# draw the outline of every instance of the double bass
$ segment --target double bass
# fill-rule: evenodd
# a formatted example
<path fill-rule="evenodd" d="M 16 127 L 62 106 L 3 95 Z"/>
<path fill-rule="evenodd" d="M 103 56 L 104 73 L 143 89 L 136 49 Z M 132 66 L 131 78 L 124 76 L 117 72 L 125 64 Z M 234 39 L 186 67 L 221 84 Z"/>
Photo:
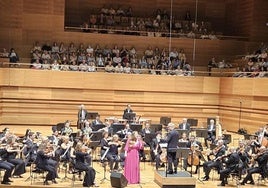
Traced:
<path fill-rule="evenodd" d="M 260 142 L 261 146 L 265 146 L 267 149 L 268 145 L 268 141 L 266 137 L 265 136 L 267 126 L 265 126 L 259 136 L 259 144 Z"/>
<path fill-rule="evenodd" d="M 200 160 L 198 155 L 196 151 L 198 151 L 199 147 L 198 146 L 192 145 L 191 148 L 191 152 L 188 157 L 187 160 L 188 164 L 191 165 L 198 166 L 200 162 Z"/>

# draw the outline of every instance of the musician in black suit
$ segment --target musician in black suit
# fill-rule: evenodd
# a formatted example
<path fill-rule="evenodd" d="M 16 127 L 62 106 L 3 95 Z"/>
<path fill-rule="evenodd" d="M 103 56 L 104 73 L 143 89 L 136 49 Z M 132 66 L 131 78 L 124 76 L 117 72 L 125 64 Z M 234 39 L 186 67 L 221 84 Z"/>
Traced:
<path fill-rule="evenodd" d="M 227 179 L 227 178 L 229 174 L 237 169 L 238 171 L 238 167 L 240 160 L 239 154 L 237 153 L 235 148 L 233 147 L 232 146 L 229 150 L 229 154 L 226 156 L 230 156 L 227 159 L 227 160 L 222 159 L 222 160 L 226 165 L 225 169 L 221 170 L 220 172 L 220 176 L 221 184 L 218 185 L 220 186 L 225 186 L 225 184 L 228 184 Z"/>
<path fill-rule="evenodd" d="M 144 127 L 141 131 L 141 136 L 144 137 L 145 137 L 145 134 L 148 134 L 153 133 L 152 129 L 150 127 L 150 123 L 147 122 L 145 125 L 145 129 Z"/>
<path fill-rule="evenodd" d="M 109 143 L 108 136 L 108 132 L 103 132 L 103 137 L 100 141 L 101 151 L 100 155 L 101 153 L 101 159 L 106 157 L 104 157 L 105 152 L 109 149 L 109 146 L 108 141 Z"/>
<path fill-rule="evenodd" d="M 129 113 L 133 113 L 133 109 L 132 111 L 131 106 L 132 105 L 128 104 L 127 107 L 123 112 L 123 119 L 128 119 L 129 118 L 127 114 Z"/>
<path fill-rule="evenodd" d="M 223 140 L 219 140 L 218 143 L 218 144 L 217 148 L 214 149 L 213 154 L 215 155 L 215 159 L 213 160 L 208 161 L 203 164 L 203 170 L 205 174 L 204 178 L 203 176 L 203 181 L 208 181 L 209 179 L 209 175 L 212 168 L 215 167 L 218 171 L 218 173 L 221 169 L 222 165 L 222 160 L 221 162 L 220 157 L 224 155 L 226 151 Z"/>
<path fill-rule="evenodd" d="M 26 141 L 25 142 L 25 146 L 23 150 L 23 154 L 25 158 L 25 164 L 27 167 L 28 163 L 32 162 L 36 160 L 37 152 L 38 147 L 36 143 L 34 143 L 34 139 L 35 135 L 33 132 L 30 132 L 28 135 L 28 137 Z"/>
<path fill-rule="evenodd" d="M 249 183 L 254 185 L 254 181 L 252 177 L 252 174 L 258 173 L 261 174 L 262 178 L 264 178 L 268 176 L 267 164 L 268 160 L 268 154 L 267 150 L 265 146 L 261 146 L 259 149 L 258 153 L 254 156 L 253 155 L 253 159 L 257 161 L 258 165 L 257 167 L 252 167 L 248 169 L 248 171 L 247 175 L 241 183 L 241 185 L 245 185 L 249 181 L 251 182 Z"/>
<path fill-rule="evenodd" d="M 186 118 L 183 118 L 182 123 L 179 124 L 179 129 L 188 130 L 189 132 L 190 128 L 190 124 L 188 123 Z"/>
<path fill-rule="evenodd" d="M 85 174 L 83 182 L 83 186 L 86 187 L 95 186 L 95 176 L 96 174 L 95 169 L 94 169 L 91 167 L 89 165 L 86 161 L 85 159 L 88 158 L 89 153 L 88 152 L 88 147 L 81 145 L 83 144 L 78 143 L 76 146 L 76 158 L 75 167 L 76 169 L 81 171 L 85 171 Z"/>
<path fill-rule="evenodd" d="M 203 148 L 201 142 L 197 141 L 194 135 L 191 135 L 189 138 L 189 140 L 186 145 L 186 147 L 191 149 L 191 152 L 203 151 Z M 187 172 L 187 168 L 189 164 L 188 163 L 188 159 L 186 158 L 184 159 L 183 160 L 183 167 Z M 197 173 L 198 167 L 199 169 L 200 162 L 199 163 L 196 167 L 195 173 Z M 198 154 L 199 162 L 201 157 L 201 155 L 200 157 Z M 191 155 L 188 156 L 191 157 Z"/>
<path fill-rule="evenodd" d="M 167 145 L 167 154 L 168 166 L 167 173 L 170 174 L 177 173 L 178 160 L 176 156 L 176 152 L 177 152 L 179 136 L 178 132 L 174 129 L 175 127 L 176 126 L 172 123 L 169 123 L 168 126 L 168 130 L 169 132 L 166 139 Z"/>
<path fill-rule="evenodd" d="M 119 142 L 119 136 L 115 134 L 114 136 L 113 134 L 112 140 L 108 143 L 109 147 L 109 150 L 107 154 L 107 160 L 109 161 L 110 165 L 110 171 L 117 171 L 119 167 L 119 165 L 120 159 L 118 153 L 119 155 L 118 148 L 121 147 L 121 142 Z"/>
<path fill-rule="evenodd" d="M 77 128 L 80 129 L 84 127 L 84 123 L 88 118 L 88 114 L 87 110 L 86 110 L 84 105 L 82 105 L 84 104 L 80 105 L 78 113 L 78 115 Z"/>
<path fill-rule="evenodd" d="M 208 136 L 205 140 L 205 145 L 208 146 L 208 141 L 212 142 L 213 143 L 215 139 L 216 135 L 216 127 L 214 119 L 211 119 L 209 125 L 207 125 L 207 128 Z"/>
<path fill-rule="evenodd" d="M 95 119 L 96 120 L 93 120 L 91 124 L 92 124 L 92 128 L 93 127 L 99 124 L 103 124 L 103 123 L 100 119 L 100 115 L 97 115 Z M 94 130 L 94 129 L 93 128 L 93 130 Z"/>
<path fill-rule="evenodd" d="M 6 150 L 4 149 L 0 149 L 0 168 L 5 170 L 5 173 L 2 181 L 1 184 L 5 184 L 8 185 L 13 181 L 9 179 L 11 176 L 11 174 L 15 166 L 12 164 L 8 162 L 3 160 L 2 157 L 2 156 L 6 154 Z"/>
<path fill-rule="evenodd" d="M 21 149 L 20 148 L 17 144 L 16 142 L 16 138 L 13 136 L 12 136 L 8 138 L 6 150 L 6 155 L 2 156 L 2 160 L 3 159 L 12 164 L 15 165 L 14 171 L 12 176 L 22 178 L 22 176 L 20 176 L 26 172 L 25 167 L 25 163 L 23 159 L 19 158 L 17 158 L 17 154 L 20 153 Z"/>
<path fill-rule="evenodd" d="M 156 135 L 156 138 L 153 139 L 150 146 L 150 153 L 152 161 L 155 161 L 156 163 L 156 169 L 157 171 L 160 166 L 161 160 L 160 161 L 160 156 L 162 152 L 161 145 L 160 147 L 161 138 L 161 134 L 159 131 Z"/>
<path fill-rule="evenodd" d="M 51 165 L 48 161 L 52 154 L 51 148 L 46 144 L 48 143 L 43 143 L 39 146 L 39 150 L 38 150 L 36 159 L 35 163 L 37 168 L 44 170 L 48 172 L 45 179 L 44 184 L 45 185 L 49 185 L 48 181 L 52 180 L 52 183 L 57 183 L 55 179 L 57 175 L 56 176 L 56 171 L 55 166 Z"/>

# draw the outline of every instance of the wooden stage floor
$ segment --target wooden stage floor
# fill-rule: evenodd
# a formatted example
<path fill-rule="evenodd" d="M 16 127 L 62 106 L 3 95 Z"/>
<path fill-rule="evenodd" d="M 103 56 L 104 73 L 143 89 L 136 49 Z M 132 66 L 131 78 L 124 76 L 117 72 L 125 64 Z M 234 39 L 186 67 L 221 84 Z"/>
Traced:
<path fill-rule="evenodd" d="M 27 173 L 23 175 L 24 178 L 17 179 L 13 178 L 12 180 L 15 181 L 9 186 L 0 184 L 0 187 L 14 187 L 18 188 L 35 187 L 72 187 L 72 180 L 66 180 L 58 179 L 58 184 L 53 184 L 46 186 L 43 185 L 43 179 L 40 177 L 36 179 L 31 186 L 31 181 L 25 181 L 28 176 L 29 178 L 29 167 L 27 167 Z M 140 162 L 141 176 L 141 184 L 135 185 L 128 185 L 127 187 L 155 188 L 159 187 L 154 181 L 154 164 L 147 162 Z M 103 184 L 100 184 L 100 180 L 104 177 L 104 171 L 101 163 L 93 161 L 93 168 L 97 171 L 96 177 L 96 181 L 98 185 L 102 188 L 110 188 L 111 184 L 109 180 L 105 180 Z M 196 188 L 205 188 L 216 187 L 221 182 L 218 180 L 219 176 L 217 173 L 214 173 L 214 181 L 210 180 L 202 183 L 196 179 Z M 51 128 L 43 127 L 45 128 L 35 127 L 27 127 L 34 131 L 38 131 L 43 133 L 43 135 L 47 135 L 51 134 Z M 26 127 L 10 127 L 11 131 L 16 132 L 14 133 L 24 134 Z M 253 188 L 258 187 L 267 187 L 268 183 L 262 182 L 257 185 L 251 185 L 239 186 L 242 187 L 249 187 Z M 242 135 L 232 134 L 233 142 L 229 145 L 237 145 L 238 140 Z M 236 182 L 230 180 L 228 185 L 225 187 L 237 187 Z M 82 181 L 76 180 L 73 187 L 82 187 Z M 110 172 L 106 171 L 106 178 L 110 180 Z M 202 166 L 200 172 L 200 177 L 204 177 Z M 64 176 L 63 171 L 59 175 L 62 179 Z M 70 178 L 72 178 L 72 174 L 66 175 Z M 198 178 L 198 175 L 194 174 L 194 177 Z M 1 172 L 1 173 L 3 177 L 3 172 Z M 163 168 L 159 170 L 164 170 Z M 1 129 L 5 127 L 1 127 Z M 190 168 L 187 169 L 190 170 Z M 212 171 L 211 174 L 212 177 Z"/>

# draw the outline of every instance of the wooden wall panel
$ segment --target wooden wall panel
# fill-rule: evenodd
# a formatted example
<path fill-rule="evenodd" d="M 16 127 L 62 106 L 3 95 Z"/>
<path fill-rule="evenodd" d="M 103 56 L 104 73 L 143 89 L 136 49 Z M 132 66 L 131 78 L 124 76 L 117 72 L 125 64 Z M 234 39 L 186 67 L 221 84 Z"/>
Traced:
<path fill-rule="evenodd" d="M 236 78 L 187 77 L 140 75 L 131 75 L 98 73 L 64 72 L 44 71 L 21 69 L 0 69 L 1 101 L 0 105 L 1 125 L 52 125 L 69 119 L 76 123 L 78 106 L 84 103 L 89 111 L 99 112 L 103 118 L 111 116 L 121 117 L 126 104 L 131 103 L 136 113 L 144 118 L 149 118 L 154 123 L 158 123 L 161 116 L 167 116 L 172 117 L 172 121 L 179 122 L 184 117 L 199 119 L 199 126 L 205 126 L 207 117 L 220 116 L 223 129 L 234 131 L 238 130 L 239 126 L 248 129 L 249 132 L 253 132 L 260 126 L 268 123 L 268 92 L 266 88 L 268 79 Z"/>
<path fill-rule="evenodd" d="M 137 114 L 145 118 L 152 119 L 153 123 L 158 123 L 161 116 L 170 116 L 177 123 L 184 117 L 200 118 L 200 122 L 205 122 L 206 117 L 218 115 L 218 93 L 219 89 L 215 86 L 219 83 L 219 78 L 209 78 L 195 77 L 174 77 L 164 76 L 111 74 L 101 73 L 90 74 L 78 72 L 64 72 L 44 71 L 21 69 L 2 69 L 0 75 L 4 77 L 7 82 L 3 82 L 2 86 L 3 94 L 2 98 L 3 104 L 3 125 L 25 124 L 38 125 L 52 125 L 65 120 L 69 119 L 75 122 L 78 106 L 84 103 L 89 111 L 96 111 L 100 113 L 103 118 L 111 116 L 121 117 L 126 104 L 131 103 Z M 204 86 L 205 83 L 212 86 Z"/>

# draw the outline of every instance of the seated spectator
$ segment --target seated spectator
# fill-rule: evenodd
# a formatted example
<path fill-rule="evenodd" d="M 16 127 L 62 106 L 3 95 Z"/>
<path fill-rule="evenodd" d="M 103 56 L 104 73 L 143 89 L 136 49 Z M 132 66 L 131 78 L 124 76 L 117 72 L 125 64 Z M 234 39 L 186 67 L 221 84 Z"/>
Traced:
<path fill-rule="evenodd" d="M 129 51 L 129 57 L 132 58 L 136 57 L 137 53 L 135 47 L 133 46 Z"/>
<path fill-rule="evenodd" d="M 52 64 L 51 65 L 51 70 L 59 71 L 60 70 L 60 66 L 57 60 L 54 60 Z M 48 62 L 49 62 L 49 61 L 48 60 Z"/>
<path fill-rule="evenodd" d="M 170 57 L 171 62 L 172 60 L 178 58 L 178 54 L 179 55 L 176 48 L 174 48 L 170 53 L 169 55 Z"/>
<path fill-rule="evenodd" d="M 135 30 L 137 27 L 137 25 L 134 17 L 131 17 L 130 20 L 130 29 Z"/>
<path fill-rule="evenodd" d="M 115 57 L 113 57 L 113 66 L 117 66 L 120 62 L 121 65 L 122 59 L 119 55 L 119 52 L 118 55 L 117 53 Z"/>
<path fill-rule="evenodd" d="M 96 67 L 94 62 L 90 62 L 88 66 L 88 72 L 96 72 Z"/>
<path fill-rule="evenodd" d="M 76 47 L 75 47 L 73 42 L 71 42 L 68 48 L 68 53 L 70 54 L 78 52 L 77 51 Z"/>
<path fill-rule="evenodd" d="M 51 52 L 54 53 L 59 53 L 59 47 L 55 41 L 52 46 L 52 48 Z"/>
<path fill-rule="evenodd" d="M 126 12 L 126 16 L 128 17 L 132 17 L 133 13 L 132 14 L 132 9 L 133 8 L 129 7 Z"/>
<path fill-rule="evenodd" d="M 90 46 L 92 45 L 88 45 L 88 48 L 87 46 L 86 51 L 87 55 L 88 53 L 92 55 L 92 57 L 94 53 L 94 49 Z"/>
<path fill-rule="evenodd" d="M 61 42 L 59 46 L 59 54 L 64 54 L 68 51 L 67 50 L 65 47 L 63 42 Z"/>
<path fill-rule="evenodd" d="M 104 67 L 105 66 L 104 63 L 104 57 L 103 59 L 102 54 L 99 54 L 98 58 L 97 56 L 96 59 L 97 67 Z"/>
<path fill-rule="evenodd" d="M 116 15 L 121 16 L 125 16 L 125 11 L 120 7 L 119 7 L 116 12 Z"/>
<path fill-rule="evenodd" d="M 42 63 L 42 69 L 45 70 L 50 70 L 51 68 L 51 67 L 50 63 L 46 60 Z"/>
<path fill-rule="evenodd" d="M 95 28 L 96 26 L 97 20 L 96 15 L 91 15 L 89 21 L 90 27 L 91 27 Z"/>
<path fill-rule="evenodd" d="M 190 11 L 187 11 L 185 15 L 185 20 L 187 21 L 191 21 L 191 18 Z"/>
<path fill-rule="evenodd" d="M 104 57 L 105 65 L 107 65 L 109 61 L 113 61 L 112 60 L 111 54 L 107 54 L 107 57 Z"/>
<path fill-rule="evenodd" d="M 111 73 L 114 72 L 114 66 L 112 65 L 112 61 L 108 61 L 108 63 L 105 67 L 105 72 Z"/>
<path fill-rule="evenodd" d="M 70 71 L 78 71 L 79 69 L 78 64 L 77 66 L 76 61 L 72 61 L 70 66 L 69 67 Z"/>
<path fill-rule="evenodd" d="M 78 54 L 84 53 L 83 54 L 87 53 L 86 52 L 86 50 L 83 43 L 80 43 L 78 48 L 77 51 Z"/>
<path fill-rule="evenodd" d="M 142 69 L 147 68 L 147 60 L 146 62 L 145 56 L 144 56 L 140 59 L 139 64 L 141 68 Z"/>
<path fill-rule="evenodd" d="M 32 53 L 32 56 L 31 63 L 35 62 L 37 60 L 42 61 L 41 57 L 42 55 L 40 51 L 36 50 Z"/>
<path fill-rule="evenodd" d="M 86 60 L 83 60 L 79 65 L 79 71 L 87 72 L 88 70 L 88 64 L 87 66 Z"/>
<path fill-rule="evenodd" d="M 51 57 L 47 50 L 44 50 L 43 54 L 41 56 L 42 61 L 47 60 L 49 62 L 51 59 Z"/>
<path fill-rule="evenodd" d="M 109 53 L 111 56 L 112 51 L 111 50 L 108 46 L 105 46 L 103 49 L 102 57 L 103 55 L 103 57 L 107 57 Z"/>
<path fill-rule="evenodd" d="M 37 60 L 32 64 L 31 68 L 34 69 L 42 69 L 42 65 L 39 60 Z"/>
<path fill-rule="evenodd" d="M 215 34 L 213 33 L 215 32 L 211 32 L 208 36 L 209 39 L 212 40 L 216 40 L 217 38 Z"/>
<path fill-rule="evenodd" d="M 268 65 L 268 60 L 266 59 L 262 59 L 261 61 L 262 71 L 267 71 Z"/>
<path fill-rule="evenodd" d="M 63 61 L 61 65 L 60 66 L 60 70 L 63 71 L 69 71 L 70 69 L 69 68 L 69 64 L 68 66 L 67 61 Z"/>
<path fill-rule="evenodd" d="M 113 16 L 109 15 L 111 16 L 107 16 L 106 19 L 106 25 L 109 26 L 113 26 L 115 23 Z"/>
<path fill-rule="evenodd" d="M 154 52 L 155 51 L 153 51 L 151 46 L 150 46 L 145 50 L 144 54 L 146 59 L 151 58 L 153 58 Z"/>
<path fill-rule="evenodd" d="M 223 60 L 218 63 L 218 68 L 226 68 L 227 67 L 225 61 L 226 60 Z"/>
<path fill-rule="evenodd" d="M 117 55 L 115 54 L 120 54 L 120 51 L 117 45 L 116 44 L 112 50 L 112 57 L 115 57 Z"/>
<path fill-rule="evenodd" d="M 115 67 L 114 71 L 115 69 L 115 73 L 123 73 L 124 69 L 122 65 L 120 64 L 122 63 L 117 63 L 119 64 Z"/>
<path fill-rule="evenodd" d="M 122 58 L 127 56 L 129 52 L 128 51 L 128 50 L 124 45 L 120 51 L 120 57 Z"/>
<path fill-rule="evenodd" d="M 129 74 L 131 73 L 131 68 L 129 63 L 126 63 L 126 66 L 123 68 L 123 72 Z"/>
<path fill-rule="evenodd" d="M 151 69 L 149 70 L 149 74 L 156 75 L 156 70 L 155 65 L 152 65 Z"/>
<path fill-rule="evenodd" d="M 129 63 L 130 63 L 130 59 L 128 53 L 126 56 L 122 58 L 122 62 L 121 63 L 124 68 L 128 62 Z"/>
<path fill-rule="evenodd" d="M 89 65 L 90 62 L 94 62 L 95 64 L 95 57 L 92 57 L 94 56 L 90 53 L 89 52 L 86 56 L 86 61 Z M 99 55 L 101 55 L 100 53 Z"/>
<path fill-rule="evenodd" d="M 17 63 L 19 61 L 19 57 L 17 53 L 14 48 L 11 48 L 9 53 L 9 57 L 10 67 L 14 67 L 12 66 Z"/>
<path fill-rule="evenodd" d="M 108 15 L 109 13 L 109 9 L 104 6 L 102 7 L 100 12 L 105 15 Z"/>
<path fill-rule="evenodd" d="M 2 52 L 0 52 L 0 57 L 4 58 L 8 58 L 9 56 L 9 54 L 7 50 L 5 49 L 7 48 L 3 48 Z"/>
<path fill-rule="evenodd" d="M 103 53 L 103 52 L 100 46 L 97 44 L 95 50 L 94 49 L 95 53 L 94 56 L 96 57 L 100 56 L 98 55 Z"/>
<path fill-rule="evenodd" d="M 195 33 L 192 31 L 190 31 L 187 35 L 188 38 L 195 38 Z"/>
<path fill-rule="evenodd" d="M 111 6 L 108 12 L 108 14 L 113 16 L 116 15 L 116 12 L 114 8 L 112 7 Z"/>
<path fill-rule="evenodd" d="M 41 50 L 44 51 L 48 51 L 46 52 L 51 53 L 52 49 L 52 48 L 49 43 L 48 41 L 47 43 L 42 46 Z"/>
<path fill-rule="evenodd" d="M 86 56 L 83 52 L 78 52 L 77 61 L 79 64 L 83 62 L 83 61 L 87 61 L 87 57 Z"/>
<path fill-rule="evenodd" d="M 141 74 L 141 70 L 138 64 L 134 64 L 133 63 L 131 72 L 134 74 Z"/>
<path fill-rule="evenodd" d="M 160 57 L 161 53 L 160 49 L 157 47 L 154 49 L 154 54 L 153 52 L 154 56 L 155 57 Z"/>
<path fill-rule="evenodd" d="M 145 22 L 143 18 L 139 18 L 137 21 L 137 27 L 139 31 L 141 31 L 145 30 Z"/>
<path fill-rule="evenodd" d="M 77 61 L 77 57 L 76 53 L 72 52 L 70 55 L 69 60 L 71 64 L 74 62 L 76 63 Z"/>
<path fill-rule="evenodd" d="M 42 51 L 41 47 L 38 41 L 36 41 L 33 45 L 33 47 L 31 51 L 31 53 L 35 52 L 37 50 L 40 54 Z"/>

